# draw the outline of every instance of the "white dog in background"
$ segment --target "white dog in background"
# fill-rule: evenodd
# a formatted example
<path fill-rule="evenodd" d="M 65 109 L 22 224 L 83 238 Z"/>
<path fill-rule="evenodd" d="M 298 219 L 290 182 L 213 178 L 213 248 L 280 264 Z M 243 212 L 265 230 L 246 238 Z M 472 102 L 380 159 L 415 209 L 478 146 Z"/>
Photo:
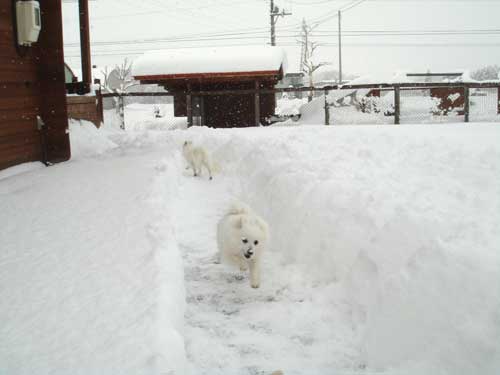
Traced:
<path fill-rule="evenodd" d="M 200 146 L 194 147 L 192 141 L 185 141 L 183 145 L 183 155 L 188 163 L 190 165 L 186 168 L 192 168 L 194 176 L 201 175 L 203 165 L 206 168 L 209 174 L 209 179 L 212 180 L 213 164 L 209 154 L 206 149 Z"/>
<path fill-rule="evenodd" d="M 269 236 L 269 231 L 267 223 L 247 206 L 240 203 L 233 206 L 219 222 L 217 228 L 217 238 L 219 253 L 219 259 L 234 265 L 239 266 L 242 271 L 250 270 L 250 283 L 253 288 L 258 288 L 260 285 L 260 264 L 263 251 L 267 244 Z"/>

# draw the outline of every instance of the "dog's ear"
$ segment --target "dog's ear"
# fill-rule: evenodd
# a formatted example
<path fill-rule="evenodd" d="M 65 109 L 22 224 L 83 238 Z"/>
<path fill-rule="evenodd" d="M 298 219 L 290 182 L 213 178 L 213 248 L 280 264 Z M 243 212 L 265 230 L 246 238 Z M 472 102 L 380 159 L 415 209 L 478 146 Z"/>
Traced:
<path fill-rule="evenodd" d="M 235 224 L 235 228 L 240 229 L 243 227 L 243 217 L 241 216 L 236 220 Z"/>

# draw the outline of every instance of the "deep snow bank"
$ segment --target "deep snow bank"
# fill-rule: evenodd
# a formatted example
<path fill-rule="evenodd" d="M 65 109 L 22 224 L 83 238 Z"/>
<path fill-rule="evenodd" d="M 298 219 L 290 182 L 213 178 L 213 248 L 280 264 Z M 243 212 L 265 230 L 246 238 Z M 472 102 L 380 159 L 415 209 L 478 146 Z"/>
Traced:
<path fill-rule="evenodd" d="M 87 123 L 70 123 L 73 160 L 47 168 L 27 168 L 24 173 L 14 175 L 8 169 L 0 181 L 0 374 L 183 374 L 185 364 L 183 326 L 185 297 L 182 262 L 177 244 L 175 219 L 172 215 L 178 190 L 177 179 L 180 173 L 176 168 L 180 163 L 170 157 L 169 162 L 158 162 L 165 157 L 164 151 L 149 147 L 146 151 L 131 147 L 136 137 L 97 128 Z M 118 147 L 124 147 L 118 152 L 109 153 Z"/>
<path fill-rule="evenodd" d="M 233 175 L 241 182 L 242 196 L 270 222 L 273 243 L 272 250 L 283 254 L 283 266 L 299 267 L 308 278 L 320 283 L 336 283 L 344 289 L 345 301 L 350 305 L 352 326 L 360 330 L 360 342 L 367 368 L 422 373 L 496 373 L 500 367 L 499 345 L 500 329 L 500 234 L 500 154 L 498 125 L 457 124 L 429 127 L 320 127 L 257 129 L 223 131 L 195 128 L 181 135 L 203 143 L 213 150 L 226 174 Z"/>
<path fill-rule="evenodd" d="M 87 157 L 103 155 L 119 146 L 109 138 L 111 133 L 103 127 L 99 129 L 92 123 L 88 121 L 69 119 L 69 130 L 71 146 L 71 157 L 73 161 Z"/>

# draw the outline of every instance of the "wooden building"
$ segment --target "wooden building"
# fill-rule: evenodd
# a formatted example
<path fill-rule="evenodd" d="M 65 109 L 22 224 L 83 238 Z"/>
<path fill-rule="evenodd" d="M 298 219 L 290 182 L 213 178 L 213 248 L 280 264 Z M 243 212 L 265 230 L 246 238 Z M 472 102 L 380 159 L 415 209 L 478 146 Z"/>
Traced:
<path fill-rule="evenodd" d="M 17 41 L 16 0 L 0 0 L 0 169 L 30 161 L 40 161 L 52 163 L 68 160 L 70 156 L 66 97 L 61 0 L 39 0 L 40 10 L 39 14 L 40 30 L 38 40 L 29 46 L 20 46 Z M 81 54 L 90 62 L 90 50 L 88 40 L 88 7 L 87 0 L 80 0 L 80 24 L 83 36 L 81 45 L 86 45 Z M 88 92 L 90 85 L 90 76 L 81 83 L 82 92 Z"/>
<path fill-rule="evenodd" d="M 147 52 L 134 63 L 132 75 L 143 84 L 159 84 L 174 94 L 174 116 L 188 116 L 188 124 L 192 126 L 192 118 L 198 117 L 201 124 L 211 127 L 221 128 L 254 126 L 267 123 L 267 121 L 275 112 L 276 102 L 274 94 L 237 94 L 235 90 L 273 89 L 277 83 L 282 78 L 286 62 L 284 51 L 277 47 L 265 46 L 261 47 L 224 47 L 155 51 Z M 196 95 L 200 92 L 204 95 Z"/>

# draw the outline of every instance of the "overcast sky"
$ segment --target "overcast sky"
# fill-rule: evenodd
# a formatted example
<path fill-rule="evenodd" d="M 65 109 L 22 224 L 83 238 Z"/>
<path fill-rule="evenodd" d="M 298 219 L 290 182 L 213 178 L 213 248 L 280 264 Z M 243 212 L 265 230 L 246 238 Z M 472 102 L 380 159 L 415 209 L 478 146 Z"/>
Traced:
<path fill-rule="evenodd" d="M 290 70 L 298 70 L 300 49 L 296 41 L 300 23 L 304 17 L 309 24 L 317 24 L 314 39 L 322 44 L 317 53 L 317 61 L 329 61 L 333 70 L 338 68 L 337 10 L 355 5 L 342 13 L 343 72 L 360 75 L 369 74 L 388 74 L 400 70 L 424 72 L 429 69 L 440 72 L 459 69 L 473 69 L 490 64 L 500 64 L 500 0 L 295 0 L 275 0 L 275 5 L 293 14 L 279 19 L 277 27 L 277 44 L 287 50 Z M 221 45 L 256 45 L 269 43 L 269 0 L 90 0 L 90 15 L 93 64 L 100 66 L 117 64 L 127 57 L 134 59 L 142 50 Z M 77 3 L 63 2 L 65 50 L 66 60 L 73 68 L 79 69 L 79 36 Z"/>

